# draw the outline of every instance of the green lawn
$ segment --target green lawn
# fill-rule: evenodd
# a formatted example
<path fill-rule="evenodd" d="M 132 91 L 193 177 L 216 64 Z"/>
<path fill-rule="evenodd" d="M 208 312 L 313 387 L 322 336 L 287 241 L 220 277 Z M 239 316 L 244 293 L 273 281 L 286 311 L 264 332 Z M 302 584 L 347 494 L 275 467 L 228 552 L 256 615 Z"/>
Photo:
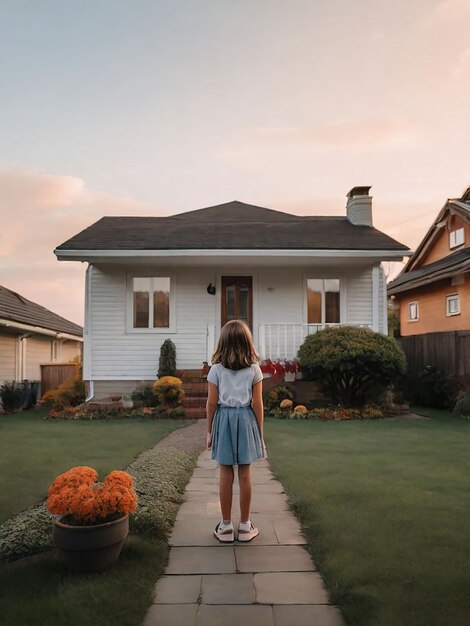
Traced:
<path fill-rule="evenodd" d="M 101 477 L 112 470 L 124 468 L 142 451 L 151 447 L 173 430 L 191 424 L 186 420 L 94 420 L 68 420 L 42 419 L 48 412 L 41 409 L 0 416 L 0 473 L 3 487 L 0 491 L 0 523 L 34 503 L 46 497 L 48 488 L 55 476 L 75 465 L 88 465 L 96 469 Z"/>
<path fill-rule="evenodd" d="M 168 547 L 165 542 L 144 540 L 134 535 L 129 535 L 118 560 L 111 568 L 103 572 L 87 574 L 69 571 L 59 555 L 52 551 L 14 562 L 0 567 L 0 626 L 81 626 L 88 624 L 107 626 L 141 626 L 146 612 L 151 602 L 155 581 L 162 574 L 167 561 Z"/>
<path fill-rule="evenodd" d="M 272 468 L 284 484 L 304 525 L 309 546 L 329 589 L 333 602 L 339 606 L 348 624 L 355 626 L 467 626 L 470 622 L 470 424 L 443 411 L 414 409 L 434 419 L 414 421 L 394 421 L 336 422 L 267 420 L 265 431 Z"/>

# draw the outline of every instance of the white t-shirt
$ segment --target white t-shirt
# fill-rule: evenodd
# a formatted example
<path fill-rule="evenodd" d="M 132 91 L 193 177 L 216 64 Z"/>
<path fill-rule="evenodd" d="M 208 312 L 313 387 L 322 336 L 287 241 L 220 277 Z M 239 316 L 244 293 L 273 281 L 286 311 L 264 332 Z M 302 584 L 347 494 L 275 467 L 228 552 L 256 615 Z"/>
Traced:
<path fill-rule="evenodd" d="M 225 368 L 222 364 L 218 363 L 212 365 L 207 376 L 207 380 L 218 387 L 218 403 L 223 406 L 234 407 L 250 405 L 252 398 L 252 386 L 263 379 L 263 374 L 258 364 L 253 364 L 249 367 L 238 370 L 233 370 Z"/>

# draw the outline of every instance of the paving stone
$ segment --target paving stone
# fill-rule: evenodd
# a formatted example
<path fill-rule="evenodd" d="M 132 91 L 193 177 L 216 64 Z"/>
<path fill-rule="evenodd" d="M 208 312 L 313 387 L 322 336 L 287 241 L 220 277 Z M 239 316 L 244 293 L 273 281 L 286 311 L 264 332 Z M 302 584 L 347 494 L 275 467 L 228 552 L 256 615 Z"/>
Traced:
<path fill-rule="evenodd" d="M 245 546 L 235 545 L 235 552 L 238 572 L 271 572 L 304 571 L 310 571 L 314 569 L 313 564 L 309 555 L 301 546 L 259 546 L 255 545 Z"/>
<path fill-rule="evenodd" d="M 176 516 L 176 520 L 182 519 L 186 519 L 196 517 L 204 517 L 206 514 L 206 504 L 204 500 L 199 501 L 189 502 L 184 502 L 180 507 Z"/>
<path fill-rule="evenodd" d="M 169 605 L 157 604 L 153 604 L 150 608 L 144 620 L 143 626 L 193 626 L 199 605 L 197 604 L 175 604 Z"/>
<path fill-rule="evenodd" d="M 254 490 L 252 501 L 252 511 L 261 513 L 288 509 L 287 498 L 284 494 L 259 494 Z"/>
<path fill-rule="evenodd" d="M 337 608 L 329 605 L 274 605 L 273 608 L 275 626 L 345 626 L 344 622 Z"/>
<path fill-rule="evenodd" d="M 204 575 L 202 578 L 202 593 L 201 600 L 203 604 L 253 604 L 255 601 L 253 579 L 253 574 L 220 574 L 216 575 Z"/>
<path fill-rule="evenodd" d="M 177 603 L 186 604 L 198 604 L 201 591 L 202 575 L 183 575 L 181 576 L 164 576 L 160 578 L 156 586 L 156 594 L 154 600 L 154 604 L 173 604 Z"/>
<path fill-rule="evenodd" d="M 306 540 L 301 531 L 300 524 L 291 515 L 289 519 L 279 520 L 273 519 L 272 521 L 277 539 L 280 544 L 289 545 L 299 544 L 298 545 L 306 544 Z"/>
<path fill-rule="evenodd" d="M 201 605 L 196 619 L 195 626 L 274 626 L 272 607 L 254 604 L 252 605 Z M 170 626 L 162 622 L 166 626 Z"/>
<path fill-rule="evenodd" d="M 195 519 L 191 518 L 176 520 L 169 542 L 172 546 L 212 546 L 216 545 L 222 548 L 227 547 L 216 539 L 212 533 L 219 519 L 218 517 L 214 517 L 204 516 L 206 517 Z"/>
<path fill-rule="evenodd" d="M 218 469 L 214 468 L 215 469 L 207 469 L 196 467 L 194 470 L 192 477 L 195 478 L 214 478 L 218 479 L 219 478 L 219 474 Z"/>
<path fill-rule="evenodd" d="M 321 577 L 318 573 L 310 571 L 303 572 L 263 573 L 254 574 L 254 583 L 256 594 L 256 602 L 263 604 L 328 604 L 328 596 L 323 586 Z"/>
<path fill-rule="evenodd" d="M 171 547 L 169 562 L 165 573 L 168 575 L 173 574 L 192 574 L 215 573 L 236 573 L 236 567 L 234 553 L 232 545 L 226 545 L 222 550 L 219 546 L 205 547 Z"/>

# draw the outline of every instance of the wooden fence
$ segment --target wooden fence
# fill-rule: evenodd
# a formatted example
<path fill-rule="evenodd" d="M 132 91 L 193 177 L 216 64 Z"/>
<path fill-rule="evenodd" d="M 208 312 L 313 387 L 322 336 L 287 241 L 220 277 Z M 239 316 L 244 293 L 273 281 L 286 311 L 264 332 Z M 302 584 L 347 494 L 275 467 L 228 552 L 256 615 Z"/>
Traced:
<path fill-rule="evenodd" d="M 470 388 L 470 331 L 455 331 L 451 332 L 431 333 L 400 337 L 398 341 L 406 354 L 408 365 L 408 372 L 417 373 L 427 365 L 434 365 L 447 374 L 458 379 L 466 386 Z"/>
<path fill-rule="evenodd" d="M 56 363 L 52 364 L 45 364 L 40 366 L 41 370 L 41 397 L 48 391 L 56 388 L 69 377 L 75 374 L 77 365 L 73 363 Z"/>

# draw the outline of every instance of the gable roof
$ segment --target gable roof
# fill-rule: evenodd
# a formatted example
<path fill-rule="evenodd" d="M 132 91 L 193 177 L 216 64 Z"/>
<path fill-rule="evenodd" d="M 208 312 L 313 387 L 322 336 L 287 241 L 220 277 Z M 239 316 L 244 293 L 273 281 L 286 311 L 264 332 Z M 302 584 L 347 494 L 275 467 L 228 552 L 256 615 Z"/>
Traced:
<path fill-rule="evenodd" d="M 433 262 L 408 272 L 405 274 L 401 274 L 388 284 L 388 295 L 392 295 L 425 285 L 454 276 L 456 274 L 470 272 L 470 248 L 465 248 Z"/>
<path fill-rule="evenodd" d="M 304 249 L 387 250 L 410 252 L 407 247 L 373 227 L 353 225 L 345 216 L 300 216 L 236 201 L 227 203 L 166 217 L 104 217 L 57 247 L 55 251 L 60 257 L 60 251 L 111 250 L 274 250 Z"/>
<path fill-rule="evenodd" d="M 48 309 L 38 304 L 31 301 L 17 293 L 5 287 L 0 285 L 0 318 L 9 320 L 20 323 L 78 336 L 80 337 L 84 334 L 82 327 L 54 313 Z"/>
<path fill-rule="evenodd" d="M 447 212 L 451 212 L 460 216 L 470 224 L 470 186 L 464 193 L 461 198 L 448 199 L 440 211 L 420 243 L 413 254 L 408 260 L 400 275 L 407 273 L 414 270 L 424 254 L 432 244 L 433 241 L 440 231 L 440 226 Z"/>

